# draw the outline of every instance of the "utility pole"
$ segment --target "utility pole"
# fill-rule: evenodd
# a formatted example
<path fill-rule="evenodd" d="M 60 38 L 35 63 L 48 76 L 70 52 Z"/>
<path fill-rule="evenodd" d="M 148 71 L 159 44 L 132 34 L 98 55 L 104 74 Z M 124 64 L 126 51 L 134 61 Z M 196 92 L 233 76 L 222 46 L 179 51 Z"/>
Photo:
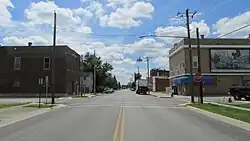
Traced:
<path fill-rule="evenodd" d="M 137 76 L 139 76 L 140 73 L 140 66 L 139 65 L 137 69 L 138 69 Z M 138 78 L 138 77 L 137 77 Z"/>
<path fill-rule="evenodd" d="M 54 104 L 55 104 L 55 56 L 56 40 L 56 13 L 54 10 L 54 27 L 53 40 L 52 55 L 52 69 L 51 67 L 52 71 L 50 72 L 52 72 L 51 76 L 52 80 L 52 97 L 51 101 L 52 99 L 51 103 Z"/>
<path fill-rule="evenodd" d="M 94 59 L 93 72 L 93 90 L 94 96 L 96 93 L 96 57 L 95 59 L 96 55 L 95 50 L 94 51 Z"/>
<path fill-rule="evenodd" d="M 196 13 L 196 11 L 191 13 L 190 11 L 189 13 L 189 8 L 188 10 L 187 8 L 185 13 L 178 13 L 177 16 L 184 17 L 185 14 L 187 24 L 186 22 L 186 24 L 188 37 L 189 49 L 189 60 L 190 74 L 191 80 L 190 84 L 191 82 L 190 86 L 191 102 L 194 103 L 194 85 L 193 81 L 194 83 L 193 78 L 193 67 L 192 52 L 191 40 L 190 33 L 190 22 L 189 18 L 191 14 L 192 19 Z"/>
<path fill-rule="evenodd" d="M 146 58 L 147 66 L 147 75 L 148 79 L 147 80 L 147 85 L 149 89 L 149 82 L 150 84 L 149 78 L 150 74 L 149 69 L 149 63 L 150 57 L 147 56 Z M 140 56 L 137 60 L 137 62 L 142 62 L 143 61 L 141 57 Z M 150 94 L 150 91 L 149 92 Z"/>
<path fill-rule="evenodd" d="M 149 57 L 146 57 L 147 65 L 147 73 L 148 79 L 147 80 L 148 90 L 149 88 L 150 81 L 148 80 L 150 80 L 149 75 L 150 77 L 149 70 Z M 150 95 L 150 90 L 148 91 L 149 93 Z"/>
<path fill-rule="evenodd" d="M 201 74 L 201 63 L 200 58 L 201 60 L 200 51 L 200 40 L 199 35 L 200 37 L 199 32 L 199 28 L 196 28 L 197 40 L 197 49 L 198 63 L 198 73 Z M 199 84 L 198 88 L 199 90 L 200 104 L 203 104 L 203 81 L 200 81 Z"/>

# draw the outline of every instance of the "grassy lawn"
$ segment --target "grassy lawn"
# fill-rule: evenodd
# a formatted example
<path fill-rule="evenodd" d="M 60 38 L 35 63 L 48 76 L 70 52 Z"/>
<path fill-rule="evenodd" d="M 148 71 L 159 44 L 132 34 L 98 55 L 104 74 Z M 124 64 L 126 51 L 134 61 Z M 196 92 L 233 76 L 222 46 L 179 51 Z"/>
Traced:
<path fill-rule="evenodd" d="M 245 103 L 247 104 L 234 104 L 231 106 L 243 107 L 241 108 L 246 108 L 250 109 L 250 103 Z"/>
<path fill-rule="evenodd" d="M 22 105 L 21 103 L 17 103 L 13 104 L 0 104 L 0 109 L 3 108 L 7 108 L 15 106 Z"/>
<path fill-rule="evenodd" d="M 40 108 L 51 108 L 55 106 L 56 105 L 50 104 L 45 104 L 41 103 L 41 107 Z M 36 104 L 32 104 L 24 106 L 25 107 L 38 108 L 39 108 L 39 105 L 37 102 Z"/>
<path fill-rule="evenodd" d="M 250 123 L 250 112 L 248 111 L 241 110 L 233 108 L 221 106 L 216 105 L 212 104 L 189 104 L 189 106 L 191 106 L 205 110 L 211 112 L 219 114 L 225 116 L 233 118 L 239 120 Z"/>

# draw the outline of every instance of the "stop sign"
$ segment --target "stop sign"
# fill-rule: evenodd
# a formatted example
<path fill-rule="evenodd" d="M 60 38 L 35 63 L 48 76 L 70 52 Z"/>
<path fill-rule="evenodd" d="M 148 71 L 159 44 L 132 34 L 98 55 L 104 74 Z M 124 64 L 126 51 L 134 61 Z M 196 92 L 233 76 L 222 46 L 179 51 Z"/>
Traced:
<path fill-rule="evenodd" d="M 196 73 L 194 77 L 194 81 L 197 83 L 202 81 L 202 77 L 201 73 Z"/>

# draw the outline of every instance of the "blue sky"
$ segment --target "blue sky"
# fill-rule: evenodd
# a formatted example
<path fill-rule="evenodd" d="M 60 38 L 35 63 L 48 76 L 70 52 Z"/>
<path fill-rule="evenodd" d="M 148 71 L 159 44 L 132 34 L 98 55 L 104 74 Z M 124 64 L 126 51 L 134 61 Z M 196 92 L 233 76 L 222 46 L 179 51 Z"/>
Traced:
<path fill-rule="evenodd" d="M 153 34 L 162 35 L 176 35 L 185 36 L 186 32 L 184 18 L 176 18 L 177 12 L 185 12 L 186 7 L 193 11 L 197 10 L 197 14 L 191 21 L 191 33 L 196 27 L 200 28 L 201 33 L 208 37 L 215 37 L 229 32 L 250 23 L 250 0 L 212 0 L 208 1 L 194 0 L 99 0 L 57 0 L 53 1 L 43 0 L 0 0 L 0 8 L 4 11 L 0 13 L 0 20 L 3 21 L 0 25 L 0 43 L 4 45 L 26 45 L 30 40 L 35 44 L 41 44 L 46 45 L 51 44 L 52 34 L 53 11 L 56 10 L 58 17 L 58 29 L 57 33 L 58 37 L 57 44 L 66 44 L 77 51 L 81 55 L 88 51 L 92 52 L 96 50 L 97 54 L 101 56 L 103 60 L 111 63 L 115 68 L 113 72 L 122 83 L 127 83 L 130 79 L 132 73 L 136 70 L 138 65 L 140 65 L 142 74 L 145 76 L 146 72 L 146 63 L 136 63 L 136 58 L 140 56 L 148 56 L 152 57 L 150 64 L 151 68 L 158 67 L 168 69 L 168 59 L 167 57 L 168 51 L 172 44 L 179 40 L 167 38 L 147 38 L 139 39 L 137 35 Z M 246 37 L 250 32 L 250 28 L 246 28 L 238 32 L 227 37 Z M 191 35 L 195 38 L 195 33 Z"/>

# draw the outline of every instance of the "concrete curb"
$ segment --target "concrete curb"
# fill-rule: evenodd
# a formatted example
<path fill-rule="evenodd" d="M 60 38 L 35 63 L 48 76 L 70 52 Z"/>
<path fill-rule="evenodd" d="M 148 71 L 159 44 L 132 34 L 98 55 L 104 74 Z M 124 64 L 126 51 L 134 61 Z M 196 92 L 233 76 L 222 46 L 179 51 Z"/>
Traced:
<path fill-rule="evenodd" d="M 22 121 L 38 116 L 52 111 L 60 108 L 66 107 L 66 105 L 60 104 L 57 105 L 57 106 L 50 108 L 42 108 L 32 112 L 28 113 L 27 115 L 16 118 L 17 117 L 12 118 L 12 120 L 8 121 L 5 122 L 7 123 L 1 123 L 0 121 L 0 128 L 4 128 L 3 127 L 11 125 L 16 123 Z M 26 104 L 26 105 L 33 104 L 35 103 L 28 103 L 30 104 Z M 22 107 L 24 106 L 23 104 Z"/>
<path fill-rule="evenodd" d="M 201 109 L 191 106 L 186 106 L 187 108 L 191 110 L 207 116 L 211 118 L 215 119 L 228 124 L 234 126 L 238 127 L 245 130 L 250 131 L 250 125 L 249 123 L 238 120 L 228 117 L 218 114 L 214 113 Z"/>
<path fill-rule="evenodd" d="M 72 99 L 83 99 L 95 97 L 98 95 L 90 95 L 87 97 L 72 97 Z"/>
<path fill-rule="evenodd" d="M 226 107 L 233 108 L 241 110 L 250 111 L 250 109 L 241 107 L 239 107 L 231 105 L 221 104 L 222 103 L 209 102 L 210 103 L 215 105 L 222 106 Z"/>
<path fill-rule="evenodd" d="M 173 98 L 170 96 L 159 96 L 151 94 L 149 94 L 149 95 L 160 98 Z"/>

